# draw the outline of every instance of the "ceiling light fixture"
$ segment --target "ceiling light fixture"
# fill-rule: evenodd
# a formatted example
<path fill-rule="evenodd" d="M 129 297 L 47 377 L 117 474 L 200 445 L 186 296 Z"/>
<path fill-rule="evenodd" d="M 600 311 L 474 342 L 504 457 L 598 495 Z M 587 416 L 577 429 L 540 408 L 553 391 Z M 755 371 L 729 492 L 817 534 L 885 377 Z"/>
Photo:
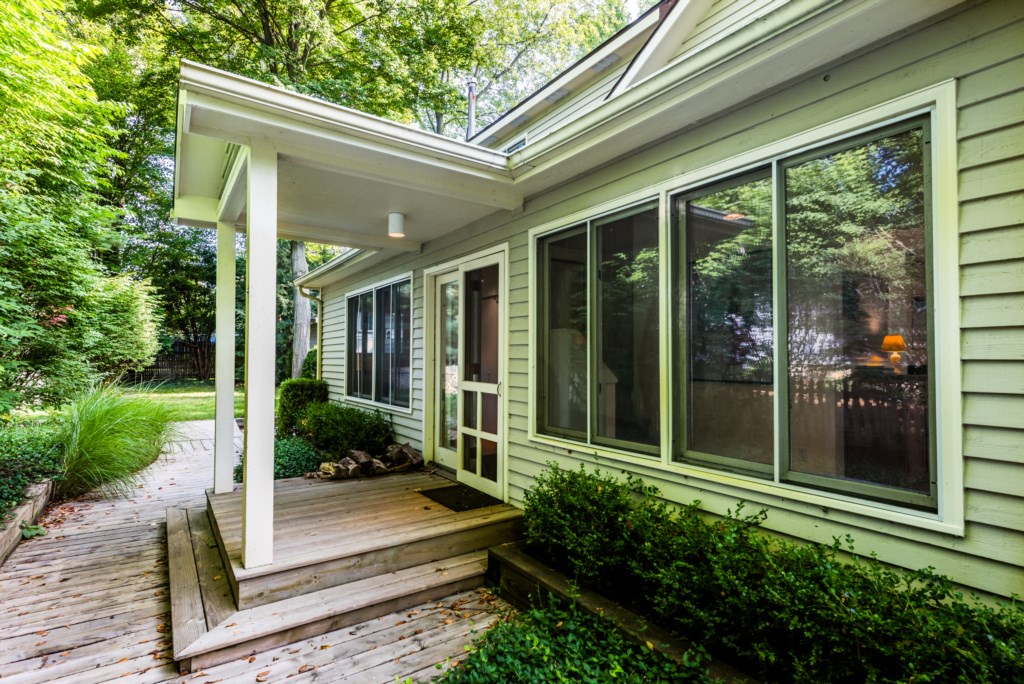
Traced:
<path fill-rule="evenodd" d="M 388 236 L 394 238 L 400 238 L 405 237 L 405 215 L 397 212 L 392 212 L 388 214 Z"/>

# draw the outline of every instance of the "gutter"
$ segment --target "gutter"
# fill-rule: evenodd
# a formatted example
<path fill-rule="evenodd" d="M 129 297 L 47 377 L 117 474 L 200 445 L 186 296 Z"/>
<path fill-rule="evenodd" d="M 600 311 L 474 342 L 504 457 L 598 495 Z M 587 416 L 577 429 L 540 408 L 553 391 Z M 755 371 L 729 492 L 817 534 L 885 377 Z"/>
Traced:
<path fill-rule="evenodd" d="M 317 303 L 318 322 L 317 337 L 317 362 L 316 379 L 322 380 L 322 357 L 323 351 L 322 347 L 323 337 L 323 303 L 321 294 L 314 295 L 306 292 L 302 286 L 296 284 L 296 291 L 303 297 Z"/>

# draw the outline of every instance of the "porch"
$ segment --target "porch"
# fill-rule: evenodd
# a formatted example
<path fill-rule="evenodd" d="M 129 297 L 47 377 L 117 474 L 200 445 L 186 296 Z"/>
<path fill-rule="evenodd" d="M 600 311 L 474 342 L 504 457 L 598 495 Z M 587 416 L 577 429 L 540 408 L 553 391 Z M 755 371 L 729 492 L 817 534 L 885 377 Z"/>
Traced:
<path fill-rule="evenodd" d="M 174 657 L 183 672 L 194 671 L 349 626 L 483 585 L 487 548 L 519 537 L 521 511 L 505 503 L 458 512 L 427 497 L 425 493 L 454 486 L 450 480 L 434 474 L 420 472 L 349 481 L 279 480 L 274 485 L 274 560 L 270 564 L 247 568 L 242 564 L 242 489 L 219 495 L 207 490 L 207 508 L 167 509 Z"/>

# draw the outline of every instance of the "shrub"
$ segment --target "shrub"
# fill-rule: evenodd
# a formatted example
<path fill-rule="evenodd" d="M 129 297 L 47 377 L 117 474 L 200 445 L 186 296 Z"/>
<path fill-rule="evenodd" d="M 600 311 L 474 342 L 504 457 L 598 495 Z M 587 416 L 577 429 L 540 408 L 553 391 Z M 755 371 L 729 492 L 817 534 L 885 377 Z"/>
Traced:
<path fill-rule="evenodd" d="M 582 583 L 599 588 L 615 587 L 621 578 L 625 548 L 624 526 L 634 503 L 630 486 L 611 477 L 587 473 L 582 466 L 579 471 L 563 470 L 555 467 L 543 472 L 536 478 L 535 486 L 526 492 L 524 499 L 524 529 L 526 542 L 535 547 L 537 553 Z"/>
<path fill-rule="evenodd" d="M 581 613 L 573 604 L 566 609 L 550 598 L 548 608 L 535 608 L 496 625 L 476 642 L 476 647 L 459 666 L 451 669 L 439 680 L 448 684 L 490 684 L 496 682 L 571 682 L 602 683 L 610 681 L 629 683 L 668 684 L 709 681 L 704 671 L 709 657 L 698 647 L 685 654 L 680 663 L 629 641 L 609 621 Z"/>
<path fill-rule="evenodd" d="M 906 573 L 886 566 L 873 558 L 856 557 L 851 538 L 828 545 L 807 545 L 771 538 L 758 529 L 767 514 L 744 515 L 742 505 L 722 519 L 705 521 L 697 503 L 675 510 L 657 499 L 657 491 L 633 481 L 626 485 L 595 473 L 561 471 L 555 466 L 527 494 L 524 521 L 528 536 L 556 562 L 596 589 L 608 584 L 604 577 L 585 567 L 590 562 L 613 571 L 638 608 L 667 628 L 710 649 L 765 682 L 942 681 L 999 682 L 1024 681 L 1024 610 L 1019 603 L 990 607 L 975 597 L 966 600 L 948 578 L 935 574 L 931 568 Z M 637 501 L 626 511 L 622 504 L 630 493 Z M 599 510 L 603 501 L 611 511 Z"/>
<path fill-rule="evenodd" d="M 26 487 L 35 483 L 57 475 L 60 471 L 60 463 L 53 441 L 53 429 L 46 424 L 36 421 L 10 422 L 0 429 L 0 528 L 4 527 L 4 523 L 11 511 L 23 501 Z"/>
<path fill-rule="evenodd" d="M 328 387 L 326 383 L 315 379 L 300 378 L 283 381 L 280 386 L 280 394 L 277 419 L 277 432 L 279 437 L 285 437 L 293 435 L 308 405 L 312 403 L 322 403 L 328 401 Z"/>
<path fill-rule="evenodd" d="M 133 491 L 140 471 L 155 461 L 168 442 L 174 437 L 176 430 L 173 424 L 176 414 L 172 408 L 110 386 L 98 386 L 81 394 L 57 417 L 55 438 L 62 461 L 62 472 L 54 491 L 58 498 L 69 498 L 97 489 L 108 495 L 117 494 L 127 496 Z"/>
<path fill-rule="evenodd" d="M 304 360 L 301 370 L 301 378 L 312 379 L 317 379 L 317 347 L 313 345 L 308 352 Z"/>
<path fill-rule="evenodd" d="M 378 455 L 382 454 L 393 441 L 392 428 L 389 417 L 379 411 L 367 411 L 350 406 L 327 402 L 310 404 L 307 408 L 298 430 L 315 448 L 337 460 L 344 456 L 351 449 L 359 450 Z"/>
<path fill-rule="evenodd" d="M 318 470 L 322 459 L 313 447 L 305 439 L 294 437 L 275 440 L 274 449 L 274 479 L 281 479 L 301 477 L 307 473 Z M 244 456 L 243 461 L 234 467 L 234 479 L 237 483 L 243 480 Z"/>

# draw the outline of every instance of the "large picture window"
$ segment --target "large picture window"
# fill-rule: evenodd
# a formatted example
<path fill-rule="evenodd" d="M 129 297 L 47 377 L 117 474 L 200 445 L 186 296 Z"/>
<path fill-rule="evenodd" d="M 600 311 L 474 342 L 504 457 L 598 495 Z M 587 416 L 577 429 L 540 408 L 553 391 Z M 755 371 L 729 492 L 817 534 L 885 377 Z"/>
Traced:
<path fill-rule="evenodd" d="M 346 392 L 348 396 L 400 407 L 409 407 L 411 386 L 411 280 L 403 280 L 382 285 L 348 297 L 347 372 L 347 385 Z"/>
<path fill-rule="evenodd" d="M 928 120 L 922 119 L 772 162 L 765 170 L 677 196 L 672 203 L 679 248 L 676 270 L 679 292 L 675 334 L 681 395 L 678 429 L 683 433 L 679 459 L 750 472 L 783 481 L 935 510 L 937 502 L 931 405 L 929 284 L 929 209 Z"/>
<path fill-rule="evenodd" d="M 540 240 L 545 295 L 541 315 L 540 348 L 544 358 L 539 426 L 542 432 L 591 442 L 655 452 L 660 442 L 659 295 L 658 205 L 649 204 L 588 222 Z"/>

